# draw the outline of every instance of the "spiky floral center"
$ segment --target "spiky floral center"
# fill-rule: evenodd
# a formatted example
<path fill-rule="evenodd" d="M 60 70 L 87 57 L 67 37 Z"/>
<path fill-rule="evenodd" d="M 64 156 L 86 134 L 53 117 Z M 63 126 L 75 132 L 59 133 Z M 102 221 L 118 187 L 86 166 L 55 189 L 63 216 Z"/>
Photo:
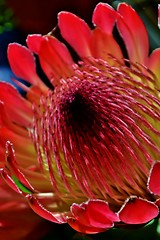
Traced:
<path fill-rule="evenodd" d="M 61 79 L 61 84 L 55 88 L 54 92 L 50 91 L 47 96 L 42 96 L 39 108 L 36 109 L 33 130 L 33 138 L 42 168 L 50 177 L 55 193 L 61 198 L 69 203 L 74 201 L 79 202 L 88 198 L 95 198 L 104 199 L 110 203 L 114 209 L 121 205 L 128 196 L 135 195 L 150 199 L 151 197 L 146 187 L 147 178 L 151 164 L 158 159 L 160 159 L 160 142 L 159 138 L 160 134 L 158 125 L 160 120 L 160 103 L 158 99 L 158 91 L 156 88 L 156 82 L 153 75 L 149 71 L 138 65 L 131 68 L 121 65 L 118 67 L 112 67 L 103 61 L 94 59 L 94 66 L 88 65 L 83 63 L 82 66 L 75 68 L 75 75 L 67 80 Z"/>

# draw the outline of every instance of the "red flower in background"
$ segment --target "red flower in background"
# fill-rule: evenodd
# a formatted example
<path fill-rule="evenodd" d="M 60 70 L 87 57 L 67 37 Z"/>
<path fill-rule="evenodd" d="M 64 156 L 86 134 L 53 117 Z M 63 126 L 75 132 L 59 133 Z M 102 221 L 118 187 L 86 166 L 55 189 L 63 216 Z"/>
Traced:
<path fill-rule="evenodd" d="M 41 237 L 45 236 L 50 229 L 50 223 L 49 225 L 47 221 L 45 221 L 32 211 L 29 207 L 27 201 L 24 201 L 24 197 L 23 197 L 19 195 L 10 188 L 3 180 L 4 179 L 0 179 L 0 202 L 1 206 L 0 211 L 0 231 L 1 239 L 10 240 L 11 238 L 14 240 L 25 240 L 29 239 L 34 240 L 41 239 Z"/>
<path fill-rule="evenodd" d="M 104 231 L 114 226 L 137 224 L 145 224 L 159 215 L 160 196 L 160 130 L 159 126 L 160 118 L 159 82 L 160 76 L 160 49 L 154 50 L 152 54 L 148 56 L 149 45 L 147 32 L 143 23 L 135 11 L 125 3 L 119 4 L 117 12 L 107 4 L 99 3 L 94 11 L 92 20 L 95 27 L 92 31 L 83 20 L 68 12 L 60 12 L 58 16 L 58 25 L 64 39 L 69 43 L 79 56 L 83 60 L 76 65 L 65 45 L 52 36 L 30 35 L 27 39 L 28 48 L 15 43 L 9 45 L 8 56 L 12 70 L 19 77 L 30 83 L 32 87 L 27 87 L 19 83 L 26 91 L 26 98 L 22 97 L 13 87 L 5 83 L 0 83 L 1 115 L 0 143 L 2 156 L 6 154 L 6 162 L 2 167 L 2 174 L 7 183 L 17 192 L 25 197 L 33 210 L 42 217 L 50 221 L 58 223 L 68 223 L 79 232 L 88 233 L 95 233 Z M 46 86 L 37 75 L 34 56 L 32 52 L 38 56 L 42 68 L 53 86 L 54 90 Z M 115 24 L 125 44 L 129 58 L 129 60 L 125 60 L 119 45 L 115 40 L 112 33 Z"/>

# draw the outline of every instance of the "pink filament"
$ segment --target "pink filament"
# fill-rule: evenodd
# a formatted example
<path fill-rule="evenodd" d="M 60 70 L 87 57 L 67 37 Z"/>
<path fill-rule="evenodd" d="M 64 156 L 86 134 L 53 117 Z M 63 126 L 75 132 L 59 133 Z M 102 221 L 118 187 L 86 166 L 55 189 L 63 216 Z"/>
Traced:
<path fill-rule="evenodd" d="M 134 66 L 134 70 L 121 65 L 119 69 L 110 66 L 106 63 L 100 60 L 95 60 L 95 66 L 83 64 L 82 69 L 75 69 L 75 76 L 65 81 L 52 92 L 48 93 L 47 97 L 41 98 L 40 108 L 36 110 L 33 131 L 33 140 L 38 153 L 40 163 L 43 169 L 47 168 L 55 192 L 62 198 L 67 194 L 75 198 L 83 197 L 90 198 L 103 198 L 110 202 L 114 200 L 116 202 L 122 201 L 127 197 L 131 195 L 145 196 L 149 194 L 144 189 L 151 164 L 160 157 L 159 139 L 160 133 L 157 127 L 160 120 L 160 102 L 156 94 L 156 85 L 153 76 L 149 71 L 145 74 L 139 71 L 140 66 Z M 155 89 L 149 85 L 155 85 Z M 141 81 L 137 80 L 141 76 Z"/>

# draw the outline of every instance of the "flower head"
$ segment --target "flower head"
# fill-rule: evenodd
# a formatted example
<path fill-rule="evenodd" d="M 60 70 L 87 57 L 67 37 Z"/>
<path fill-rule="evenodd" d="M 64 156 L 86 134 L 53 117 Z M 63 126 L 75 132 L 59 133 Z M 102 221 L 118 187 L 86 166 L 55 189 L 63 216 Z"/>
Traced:
<path fill-rule="evenodd" d="M 5 153 L 5 144 L 7 140 L 6 162 L 2 174 L 10 186 L 25 197 L 34 211 L 44 218 L 57 223 L 68 223 L 76 230 L 85 233 L 95 233 L 104 231 L 112 227 L 127 224 L 145 224 L 159 215 L 160 189 L 159 181 L 160 171 L 160 130 L 159 126 L 160 118 L 159 82 L 160 76 L 159 66 L 160 62 L 160 49 L 154 50 L 152 54 L 148 56 L 149 43 L 145 27 L 138 15 L 130 6 L 124 3 L 118 5 L 117 12 L 107 4 L 99 3 L 96 7 L 93 14 L 93 23 L 95 27 L 92 31 L 83 20 L 73 14 L 66 12 L 58 13 L 58 23 L 62 36 L 73 48 L 80 57 L 82 61 L 75 63 L 65 45 L 52 36 L 30 35 L 27 39 L 28 49 L 15 43 L 11 44 L 8 49 L 8 58 L 13 71 L 17 76 L 29 82 L 31 87 L 22 86 L 26 91 L 26 99 L 22 98 L 9 84 L 1 83 L 0 98 L 3 102 L 1 111 L 5 114 L 1 130 L 1 151 Z M 51 88 L 44 84 L 36 73 L 35 61 L 32 52 L 38 55 L 41 66 L 51 83 Z M 125 44 L 129 59 L 124 59 L 121 49 L 112 34 L 115 23 L 119 33 Z M 12 106 L 13 98 L 16 109 Z M 3 129 L 7 129 L 5 135 Z M 8 91 L 5 95 L 3 90 Z"/>

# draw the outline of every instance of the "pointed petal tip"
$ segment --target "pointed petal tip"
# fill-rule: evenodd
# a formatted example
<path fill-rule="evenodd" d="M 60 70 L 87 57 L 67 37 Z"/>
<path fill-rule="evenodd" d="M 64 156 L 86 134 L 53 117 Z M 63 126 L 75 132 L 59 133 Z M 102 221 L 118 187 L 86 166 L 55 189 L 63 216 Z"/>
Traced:
<path fill-rule="evenodd" d="M 93 24 L 98 27 L 106 33 L 111 35 L 112 33 L 113 27 L 114 25 L 118 14 L 109 4 L 105 3 L 99 3 L 95 8 L 93 13 L 92 20 Z"/>
<path fill-rule="evenodd" d="M 21 45 L 17 43 L 13 43 L 9 44 L 7 52 L 8 56 L 8 61 L 9 59 L 10 66 L 13 72 L 17 77 L 25 80 L 31 83 L 35 83 L 36 81 L 35 79 L 34 81 L 36 74 L 36 70 L 35 59 L 32 52 L 26 47 Z"/>
<path fill-rule="evenodd" d="M 134 8 L 132 6 L 125 2 L 121 2 L 119 3 L 118 3 L 117 7 L 117 11 L 121 11 L 123 8 L 123 10 L 136 12 Z"/>
<path fill-rule="evenodd" d="M 67 18 L 78 17 L 76 15 L 70 12 L 66 11 L 61 11 L 57 14 L 58 24 L 60 25 L 64 23 L 62 22 L 66 20 L 65 19 L 67 20 Z"/>
<path fill-rule="evenodd" d="M 119 14 L 119 18 L 117 20 L 117 26 L 118 30 L 124 41 L 127 49 L 130 60 L 134 62 L 138 62 L 146 65 L 148 60 L 149 45 L 148 34 L 145 26 L 142 20 L 135 10 L 128 4 L 126 3 L 120 3 L 118 6 L 117 10 Z"/>
<path fill-rule="evenodd" d="M 91 55 L 90 50 L 90 45 L 91 31 L 89 27 L 85 21 L 76 15 L 69 12 L 68 12 L 63 11 L 58 14 L 58 25 L 62 36 L 81 57 L 86 57 Z"/>
<path fill-rule="evenodd" d="M 27 37 L 26 42 L 29 49 L 36 54 L 38 54 L 40 48 L 41 42 L 43 38 L 44 37 L 40 34 L 29 34 Z"/>
<path fill-rule="evenodd" d="M 98 7 L 100 9 L 101 8 L 105 8 L 103 7 L 108 8 L 113 10 L 112 6 L 110 4 L 102 2 L 99 2 L 96 6 L 94 10 L 95 11 L 97 11 Z"/>
<path fill-rule="evenodd" d="M 8 163 L 12 163 L 15 162 L 15 154 L 14 150 L 13 145 L 10 141 L 7 141 L 6 144 L 6 160 Z"/>
<path fill-rule="evenodd" d="M 58 18 L 62 16 L 63 15 L 71 14 L 71 15 L 73 14 L 67 11 L 60 11 L 58 14 Z"/>
<path fill-rule="evenodd" d="M 36 69 L 36 64 L 34 55 L 32 51 L 28 48 L 19 44 L 15 43 L 11 43 L 8 47 L 7 53 L 10 66 L 13 72 L 17 77 L 22 79 L 25 80 L 33 85 L 38 86 L 42 89 L 42 92 L 45 88 L 45 86 L 44 84 L 41 80 L 37 74 Z M 37 49 L 37 45 L 36 47 L 31 46 L 35 49 Z"/>
<path fill-rule="evenodd" d="M 8 44 L 8 48 L 9 48 L 15 45 L 18 46 L 22 46 L 22 45 L 16 42 L 13 42 Z"/>
<path fill-rule="evenodd" d="M 118 2 L 118 7 L 116 8 L 123 6 L 127 7 L 132 8 L 130 5 L 125 2 L 120 2 L 119 4 Z"/>
<path fill-rule="evenodd" d="M 16 49 L 23 49 L 27 50 L 27 48 L 19 43 L 15 42 L 10 43 L 8 45 L 8 49 L 6 50 L 10 51 L 14 51 Z"/>

